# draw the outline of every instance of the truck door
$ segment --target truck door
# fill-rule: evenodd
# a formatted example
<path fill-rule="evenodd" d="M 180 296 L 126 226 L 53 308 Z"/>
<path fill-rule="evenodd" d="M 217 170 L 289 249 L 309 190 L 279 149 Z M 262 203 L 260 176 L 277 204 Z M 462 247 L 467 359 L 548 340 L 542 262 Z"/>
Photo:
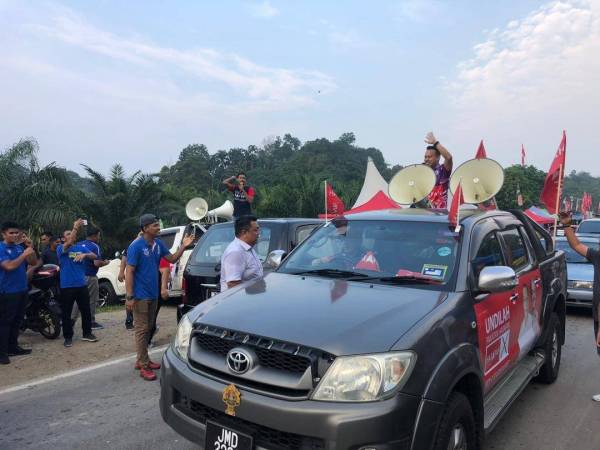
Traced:
<path fill-rule="evenodd" d="M 513 347 L 512 351 L 520 359 L 532 349 L 541 333 L 541 324 L 542 290 L 540 270 L 525 232 L 521 227 L 512 227 L 500 233 L 503 244 L 505 259 L 508 266 L 514 269 L 518 276 L 519 284 L 516 290 L 511 297 L 511 316 L 514 325 L 511 335 L 511 339 Z"/>
<path fill-rule="evenodd" d="M 477 325 L 480 356 L 483 368 L 484 388 L 486 394 L 512 366 L 512 361 L 516 360 L 516 355 L 511 354 L 511 330 L 512 326 L 511 301 L 512 291 L 483 294 L 476 297 L 474 306 Z M 484 237 L 475 256 L 471 261 L 474 286 L 477 286 L 479 274 L 484 267 L 491 266 L 502 266 L 506 265 L 498 234 L 495 230 Z"/>

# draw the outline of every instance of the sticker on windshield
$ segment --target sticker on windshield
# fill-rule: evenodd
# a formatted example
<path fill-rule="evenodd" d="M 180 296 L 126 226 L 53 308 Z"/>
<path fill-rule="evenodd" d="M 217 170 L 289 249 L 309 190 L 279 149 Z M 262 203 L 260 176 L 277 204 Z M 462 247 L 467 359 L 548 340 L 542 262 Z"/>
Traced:
<path fill-rule="evenodd" d="M 437 253 L 440 256 L 444 257 L 449 256 L 452 252 L 451 248 L 446 246 L 438 248 Z"/>
<path fill-rule="evenodd" d="M 443 279 L 447 271 L 448 266 L 443 265 L 425 264 L 424 263 L 421 274 L 434 278 Z"/>

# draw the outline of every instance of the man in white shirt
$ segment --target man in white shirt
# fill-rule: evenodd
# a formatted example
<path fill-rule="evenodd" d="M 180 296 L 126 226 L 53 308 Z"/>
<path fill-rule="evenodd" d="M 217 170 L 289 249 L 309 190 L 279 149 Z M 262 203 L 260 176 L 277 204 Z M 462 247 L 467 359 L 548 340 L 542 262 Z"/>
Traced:
<path fill-rule="evenodd" d="M 239 217 L 235 222 L 235 233 L 236 237 L 228 246 L 222 256 L 221 261 L 221 292 L 226 290 L 246 281 L 259 279 L 263 277 L 263 269 L 262 264 L 257 254 L 253 248 L 257 242 L 260 235 L 260 229 L 255 216 L 247 215 Z"/>

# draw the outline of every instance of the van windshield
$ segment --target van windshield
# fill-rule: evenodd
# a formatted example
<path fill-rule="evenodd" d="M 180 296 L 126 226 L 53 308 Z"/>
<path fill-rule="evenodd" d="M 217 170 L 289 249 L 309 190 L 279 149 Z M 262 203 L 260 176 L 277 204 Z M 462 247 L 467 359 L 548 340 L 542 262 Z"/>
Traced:
<path fill-rule="evenodd" d="M 279 272 L 337 277 L 343 276 L 356 281 L 364 280 L 369 282 L 394 283 L 403 280 L 417 284 L 446 285 L 452 278 L 455 270 L 460 236 L 443 223 L 397 221 L 370 221 L 337 219 L 322 227 L 300 245 L 280 267 Z"/>
<path fill-rule="evenodd" d="M 191 258 L 194 264 L 214 264 L 219 263 L 222 255 L 227 247 L 233 240 L 235 236 L 233 223 L 217 227 L 211 227 L 205 234 L 198 243 Z M 271 233 L 271 228 L 260 223 L 260 236 L 255 248 L 260 260 L 264 262 L 268 255 L 270 245 Z"/>

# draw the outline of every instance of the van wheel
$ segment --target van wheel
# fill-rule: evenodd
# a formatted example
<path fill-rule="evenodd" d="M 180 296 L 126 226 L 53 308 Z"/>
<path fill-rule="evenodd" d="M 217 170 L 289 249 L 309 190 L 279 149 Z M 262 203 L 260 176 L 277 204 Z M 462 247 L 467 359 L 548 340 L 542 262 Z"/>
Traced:
<path fill-rule="evenodd" d="M 104 280 L 99 282 L 99 296 L 98 301 L 96 307 L 101 308 L 108 305 L 116 303 L 116 294 L 110 281 Z"/>
<path fill-rule="evenodd" d="M 446 403 L 438 429 L 434 450 L 476 450 L 476 427 L 474 418 L 470 403 L 466 396 L 459 392 L 453 392 Z"/>
<path fill-rule="evenodd" d="M 542 348 L 545 358 L 545 363 L 541 368 L 538 376 L 536 377 L 536 381 L 547 384 L 552 384 L 557 379 L 560 367 L 562 346 L 560 341 L 561 335 L 560 321 L 556 313 L 552 313 L 548 326 L 549 334 Z"/>

